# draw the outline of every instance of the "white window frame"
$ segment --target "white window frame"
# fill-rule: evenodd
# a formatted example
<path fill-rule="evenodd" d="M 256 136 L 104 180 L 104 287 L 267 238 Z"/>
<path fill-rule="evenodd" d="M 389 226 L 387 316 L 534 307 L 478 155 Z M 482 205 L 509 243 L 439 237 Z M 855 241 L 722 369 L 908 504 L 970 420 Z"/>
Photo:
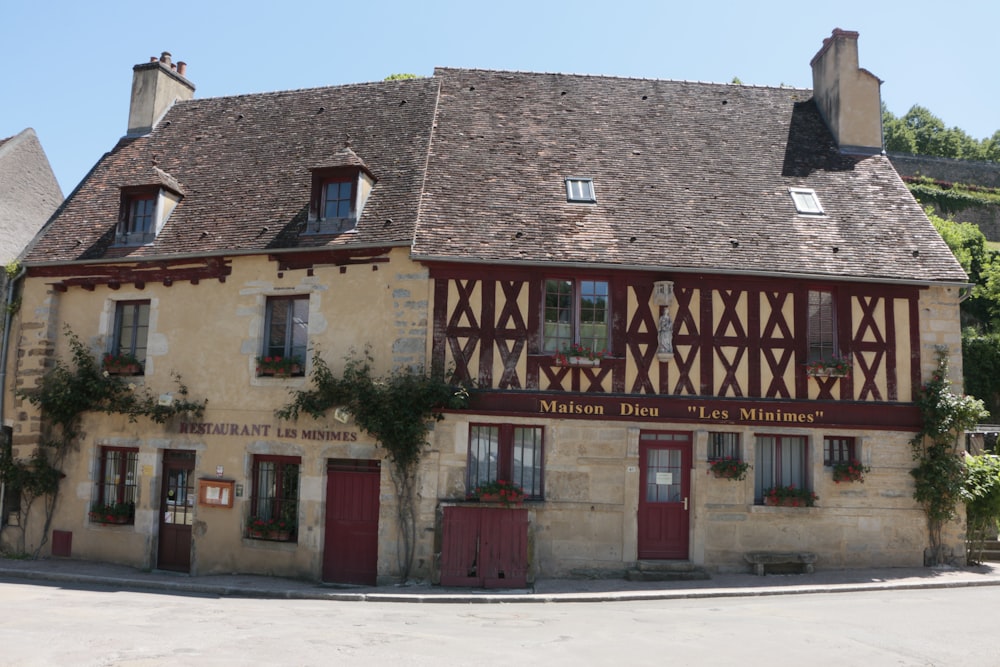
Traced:
<path fill-rule="evenodd" d="M 808 188 L 789 188 L 789 192 L 798 213 L 805 215 L 826 215 L 816 193 L 815 190 Z"/>
<path fill-rule="evenodd" d="M 572 177 L 567 177 L 565 181 L 567 201 L 577 203 L 596 203 L 596 195 L 592 178 Z"/>

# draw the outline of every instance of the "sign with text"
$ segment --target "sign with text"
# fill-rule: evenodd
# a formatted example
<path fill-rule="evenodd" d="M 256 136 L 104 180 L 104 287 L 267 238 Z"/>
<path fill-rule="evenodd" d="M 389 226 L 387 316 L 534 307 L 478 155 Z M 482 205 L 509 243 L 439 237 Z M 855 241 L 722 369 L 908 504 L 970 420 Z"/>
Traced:
<path fill-rule="evenodd" d="M 667 396 L 618 395 L 598 394 L 590 395 L 492 391 L 474 393 L 471 407 L 473 411 L 597 420 L 630 420 L 648 422 L 668 422 L 789 426 L 816 426 L 854 428 L 892 429 L 915 431 L 920 428 L 920 415 L 915 405 L 904 403 L 873 403 L 838 401 L 804 401 L 753 399 L 731 399 Z"/>

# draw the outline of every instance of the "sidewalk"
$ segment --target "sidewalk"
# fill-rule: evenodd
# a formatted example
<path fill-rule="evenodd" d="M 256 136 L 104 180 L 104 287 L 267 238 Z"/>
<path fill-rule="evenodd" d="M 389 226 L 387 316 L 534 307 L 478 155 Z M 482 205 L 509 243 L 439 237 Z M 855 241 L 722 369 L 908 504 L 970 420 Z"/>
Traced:
<path fill-rule="evenodd" d="M 445 603 L 588 602 L 755 596 L 977 586 L 1000 586 L 1000 562 L 962 568 L 895 568 L 818 571 L 812 574 L 786 575 L 718 574 L 705 581 L 635 582 L 618 579 L 544 579 L 527 589 L 489 590 L 470 588 L 449 588 L 424 584 L 371 587 L 343 587 L 291 579 L 250 575 L 216 575 L 194 576 L 161 571 L 142 571 L 127 566 L 68 559 L 21 560 L 0 558 L 0 584 L 17 580 L 26 580 L 121 589 L 209 595 L 285 599 L 318 599 L 348 601 Z"/>

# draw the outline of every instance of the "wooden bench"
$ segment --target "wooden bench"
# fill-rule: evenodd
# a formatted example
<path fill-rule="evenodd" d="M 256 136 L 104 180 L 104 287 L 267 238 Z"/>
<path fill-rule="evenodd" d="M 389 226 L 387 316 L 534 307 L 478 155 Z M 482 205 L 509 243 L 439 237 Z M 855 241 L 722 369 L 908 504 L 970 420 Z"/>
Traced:
<path fill-rule="evenodd" d="M 786 552 L 761 551 L 744 553 L 744 560 L 753 565 L 755 574 L 762 577 L 765 573 L 765 565 L 790 564 L 801 564 L 805 573 L 814 573 L 814 564 L 817 558 L 816 554 L 808 552 Z"/>

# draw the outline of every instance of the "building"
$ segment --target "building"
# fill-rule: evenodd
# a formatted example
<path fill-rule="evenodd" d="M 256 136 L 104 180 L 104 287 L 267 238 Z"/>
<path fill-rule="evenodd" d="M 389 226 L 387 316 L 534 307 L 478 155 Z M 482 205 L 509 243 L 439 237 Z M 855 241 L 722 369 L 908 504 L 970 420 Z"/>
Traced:
<path fill-rule="evenodd" d="M 814 90 L 551 74 L 440 69 L 431 78 L 196 100 L 184 66 L 166 55 L 135 68 L 129 133 L 97 166 L 36 241 L 27 261 L 15 373 L 20 387 L 33 387 L 51 355 L 67 356 L 66 326 L 97 354 L 136 356 L 132 381 L 170 399 L 172 372 L 208 404 L 202 420 L 175 419 L 162 426 L 117 415 L 87 415 L 83 440 L 65 462 L 67 478 L 52 523 L 52 554 L 187 571 L 270 573 L 344 582 L 387 581 L 397 576 L 395 506 L 383 450 L 345 414 L 283 423 L 273 413 L 307 384 L 316 351 L 337 371 L 350 352 L 368 345 L 380 373 L 405 365 L 434 367 L 474 386 L 472 405 L 436 424 L 419 472 L 415 576 L 450 583 L 509 586 L 538 576 L 619 575 L 640 564 L 676 562 L 719 571 L 747 568 L 743 553 L 760 550 L 813 552 L 822 568 L 923 563 L 927 522 L 912 498 L 910 439 L 920 421 L 913 399 L 943 345 L 956 378 L 961 372 L 958 304 L 967 278 L 881 151 L 879 80 L 858 66 L 857 33 L 836 30 L 813 58 Z M 528 501 L 514 509 L 465 499 L 480 482 L 510 478 L 523 487 Z M 8 415 L 21 456 L 37 445 L 42 421 L 33 407 L 20 400 Z M 767 507 L 768 487 L 806 488 L 820 497 L 813 507 Z M 709 462 L 729 457 L 753 466 L 745 480 L 716 478 Z M 833 464 L 855 460 L 870 468 L 864 483 L 834 483 Z M 288 521 L 288 534 L 257 534 L 253 517 Z M 963 554 L 961 526 L 954 524 L 945 541 Z M 297 357 L 285 367 L 265 359 Z"/>
<path fill-rule="evenodd" d="M 11 278 L 18 274 L 16 263 L 30 241 L 63 200 L 62 194 L 43 149 L 34 130 L 28 127 L 16 135 L 0 140 L 0 262 L 5 270 L 0 273 L 0 294 L 4 304 L 3 335 L 0 345 L 0 414 L 4 414 L 4 401 L 6 385 L 7 334 L 10 330 L 9 315 L 17 299 Z M 6 452 L 10 446 L 10 430 L 6 421 L 0 437 L 0 447 Z M 6 522 L 3 507 L 7 492 L 6 487 L 0 479 L 0 527 Z"/>

